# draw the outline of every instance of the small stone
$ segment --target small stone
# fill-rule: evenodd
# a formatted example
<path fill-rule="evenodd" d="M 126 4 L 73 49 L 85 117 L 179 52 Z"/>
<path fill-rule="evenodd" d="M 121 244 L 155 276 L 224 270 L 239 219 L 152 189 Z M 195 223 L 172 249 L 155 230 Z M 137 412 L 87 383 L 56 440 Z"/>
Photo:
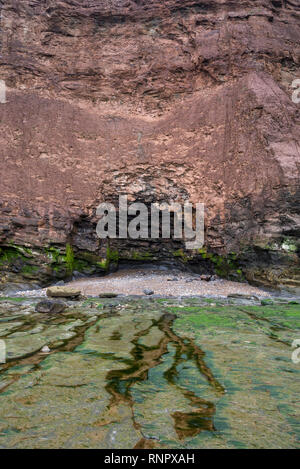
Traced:
<path fill-rule="evenodd" d="M 154 294 L 154 291 L 149 289 L 146 289 L 142 292 L 144 292 L 144 294 L 149 296 Z"/>
<path fill-rule="evenodd" d="M 62 313 L 66 308 L 66 304 L 61 301 L 60 301 L 43 300 L 36 305 L 35 310 L 36 312 L 41 313 L 50 313 L 55 314 Z"/>
<path fill-rule="evenodd" d="M 107 292 L 107 294 L 105 291 L 104 293 L 100 293 L 99 296 L 99 298 L 114 298 L 118 296 L 118 294 L 114 293 Z"/>
<path fill-rule="evenodd" d="M 42 346 L 41 352 L 44 353 L 50 353 L 50 348 L 48 346 L 44 346 L 43 348 Z"/>
<path fill-rule="evenodd" d="M 249 300 L 253 300 L 253 299 L 257 300 L 259 299 L 255 296 L 253 295 L 241 294 L 237 293 L 233 293 L 226 296 L 228 297 L 227 298 L 245 299 Z"/>
<path fill-rule="evenodd" d="M 82 273 L 78 271 L 73 271 L 72 279 L 74 280 L 82 278 L 85 278 L 86 277 L 85 274 Z"/>
<path fill-rule="evenodd" d="M 274 304 L 272 300 L 270 299 L 265 299 L 261 300 L 261 305 L 264 306 L 272 305 Z"/>
<path fill-rule="evenodd" d="M 207 282 L 211 281 L 212 277 L 211 275 L 201 275 L 200 278 L 202 281 L 207 281 Z"/>
<path fill-rule="evenodd" d="M 76 298 L 80 297 L 81 293 L 81 291 L 76 289 L 64 286 L 65 287 L 56 286 L 52 286 L 54 287 L 49 287 L 46 292 L 47 296 L 50 297 L 57 297 L 72 298 Z"/>
<path fill-rule="evenodd" d="M 56 286 L 61 286 L 65 285 L 65 282 L 62 280 L 58 281 L 55 285 Z"/>

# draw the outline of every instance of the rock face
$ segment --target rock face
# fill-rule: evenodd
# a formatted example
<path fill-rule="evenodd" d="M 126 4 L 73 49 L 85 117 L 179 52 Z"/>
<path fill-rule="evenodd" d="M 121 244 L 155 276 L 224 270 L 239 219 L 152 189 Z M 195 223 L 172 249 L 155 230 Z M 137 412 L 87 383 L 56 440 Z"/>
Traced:
<path fill-rule="evenodd" d="M 245 276 L 254 283 L 280 284 L 299 278 L 300 193 L 299 188 L 299 105 L 292 102 L 292 81 L 300 76 L 300 8 L 295 0 L 201 0 L 42 0 L 7 0 L 1 3 L 0 70 L 7 87 L 6 104 L 0 104 L 1 181 L 0 232 L 2 278 L 13 282 L 20 277 L 45 283 L 51 279 L 68 277 L 72 271 L 101 274 L 121 260 L 141 261 L 163 259 L 188 263 L 201 272 L 211 269 L 222 275 L 233 273 L 238 277 Z M 96 208 L 100 202 L 116 202 L 120 194 L 128 194 L 129 202 L 204 202 L 206 210 L 205 248 L 197 253 L 185 253 L 183 244 L 177 242 L 115 241 L 110 248 L 96 237 Z"/>

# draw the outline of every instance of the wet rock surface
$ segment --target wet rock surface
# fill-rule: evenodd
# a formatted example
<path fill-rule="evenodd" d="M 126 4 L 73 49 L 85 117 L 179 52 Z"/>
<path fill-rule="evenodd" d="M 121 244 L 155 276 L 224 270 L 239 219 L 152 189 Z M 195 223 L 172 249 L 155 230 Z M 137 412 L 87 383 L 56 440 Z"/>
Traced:
<path fill-rule="evenodd" d="M 99 294 L 99 298 L 114 298 L 118 296 L 118 294 L 116 293 L 104 292 Z"/>
<path fill-rule="evenodd" d="M 299 414 L 298 403 L 300 367 L 291 361 L 292 341 L 300 335 L 300 305 L 283 298 L 272 298 L 272 304 L 262 306 L 258 300 L 242 298 L 219 299 L 197 298 L 129 298 L 102 299 L 95 297 L 80 301 L 69 301 L 67 310 L 58 315 L 46 315 L 35 311 L 39 298 L 0 298 L 0 339 L 5 340 L 7 351 L 7 362 L 0 365 L 0 448 L 7 448 L 196 448 L 299 448 Z"/>
<path fill-rule="evenodd" d="M 63 312 L 66 308 L 65 302 L 57 301 L 43 300 L 37 304 L 35 310 L 39 313 L 53 313 L 55 314 Z"/>

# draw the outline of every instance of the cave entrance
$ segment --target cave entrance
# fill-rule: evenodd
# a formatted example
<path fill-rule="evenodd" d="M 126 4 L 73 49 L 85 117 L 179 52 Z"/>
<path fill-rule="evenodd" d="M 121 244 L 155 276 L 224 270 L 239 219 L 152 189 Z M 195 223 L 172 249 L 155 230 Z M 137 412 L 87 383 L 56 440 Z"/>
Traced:
<path fill-rule="evenodd" d="M 175 268 L 185 271 L 198 271 L 200 266 L 194 252 L 186 249 L 186 241 L 183 236 L 184 230 L 184 222 L 182 214 L 182 208 L 180 204 L 169 205 L 165 203 L 162 211 L 162 205 L 158 204 L 156 216 L 153 221 L 153 203 L 136 202 L 130 206 L 140 203 L 146 219 L 139 219 L 141 214 L 136 205 L 134 210 L 126 210 L 126 223 L 122 225 L 124 212 L 115 204 L 109 205 L 116 208 L 113 211 L 113 237 L 109 233 L 109 229 L 104 227 L 109 226 L 109 207 L 92 217 L 84 215 L 75 221 L 70 236 L 70 243 L 74 250 L 74 257 L 81 262 L 76 262 L 76 270 L 81 269 L 84 275 L 98 275 L 124 268 L 137 267 L 161 267 L 171 269 Z M 105 236 L 99 236 L 98 228 L 100 218 Z M 132 236 L 131 228 L 133 223 L 135 230 L 135 236 Z M 195 213 L 191 211 L 193 221 Z M 201 264 L 201 271 L 206 270 Z M 85 265 L 91 263 L 92 267 Z"/>
<path fill-rule="evenodd" d="M 175 233 L 175 220 L 176 214 L 172 211 L 169 212 L 169 220 L 170 220 L 168 236 L 164 236 L 165 227 L 163 225 L 164 220 L 161 211 L 156 222 L 156 231 L 157 237 L 153 237 L 153 219 L 151 216 L 150 204 L 146 204 L 148 216 L 147 225 L 147 233 L 139 227 L 137 222 L 136 228 L 140 233 L 140 237 L 134 239 L 130 237 L 129 229 L 132 223 L 136 219 L 136 215 L 127 214 L 128 230 L 127 238 L 123 239 L 119 239 L 120 233 L 120 220 L 119 213 L 116 214 L 117 235 L 117 239 L 108 239 L 109 250 L 113 256 L 118 256 L 118 268 L 142 267 L 147 268 L 153 266 L 165 268 L 178 268 L 181 270 L 187 270 L 187 257 L 185 253 L 185 244 L 184 239 L 176 238 Z"/>

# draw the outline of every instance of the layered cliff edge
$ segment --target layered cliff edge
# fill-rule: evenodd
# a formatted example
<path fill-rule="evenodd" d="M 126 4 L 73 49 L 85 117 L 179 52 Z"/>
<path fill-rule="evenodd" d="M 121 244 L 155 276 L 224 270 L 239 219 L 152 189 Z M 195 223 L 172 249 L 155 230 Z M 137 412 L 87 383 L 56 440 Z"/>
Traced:
<path fill-rule="evenodd" d="M 159 261 L 178 262 L 200 272 L 208 270 L 257 284 L 300 286 L 299 256 L 300 210 L 299 170 L 300 166 L 300 105 L 292 102 L 292 81 L 300 77 L 300 6 L 297 0 L 250 1 L 226 0 L 39 0 L 1 0 L 0 77 L 7 86 L 7 103 L 0 105 L 1 178 L 0 183 L 0 266 L 2 289 L 7 282 L 37 282 L 43 284 L 69 276 L 74 270 L 88 274 L 103 273 L 123 261 Z M 206 228 L 204 248 L 193 253 L 184 251 L 184 243 L 169 241 L 113 241 L 109 245 L 96 237 L 96 208 L 100 202 L 115 202 L 121 194 L 127 194 L 130 202 L 201 202 L 205 204 Z"/>

